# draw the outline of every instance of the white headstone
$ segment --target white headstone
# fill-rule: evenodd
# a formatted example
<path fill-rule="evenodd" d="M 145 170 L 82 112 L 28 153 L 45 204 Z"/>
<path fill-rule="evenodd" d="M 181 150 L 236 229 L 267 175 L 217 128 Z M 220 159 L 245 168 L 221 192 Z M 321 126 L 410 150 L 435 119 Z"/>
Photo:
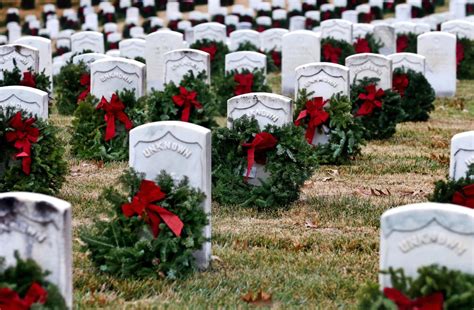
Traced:
<path fill-rule="evenodd" d="M 288 29 L 278 28 L 273 28 L 264 31 L 260 33 L 260 39 L 261 41 L 260 46 L 263 51 L 271 51 L 273 50 L 280 51 L 282 50 L 282 46 L 283 36 L 288 33 Z"/>
<path fill-rule="evenodd" d="M 447 32 L 455 35 L 460 38 L 466 38 L 470 40 L 474 40 L 474 22 L 470 22 L 461 20 L 455 20 L 451 21 L 445 22 L 441 24 L 441 31 Z"/>
<path fill-rule="evenodd" d="M 373 34 L 375 26 L 365 23 L 355 23 L 357 24 L 353 24 L 353 41 L 356 41 L 356 39 L 361 38 L 365 38 L 367 34 Z"/>
<path fill-rule="evenodd" d="M 392 69 L 393 71 L 398 68 L 410 69 L 416 72 L 422 73 L 424 76 L 425 72 L 425 57 L 417 54 L 411 53 L 397 53 L 386 56 L 392 60 Z"/>
<path fill-rule="evenodd" d="M 208 23 L 203 23 L 198 25 L 194 27 L 194 40 L 197 41 L 205 39 L 212 41 L 221 42 L 225 43 L 227 38 L 226 33 L 226 27 L 220 23 L 214 22 L 210 22 Z"/>
<path fill-rule="evenodd" d="M 236 51 L 242 43 L 243 44 L 247 42 L 250 43 L 259 49 L 260 47 L 260 33 L 254 30 L 235 30 L 237 31 L 233 31 L 230 35 L 230 50 L 232 51 Z"/>
<path fill-rule="evenodd" d="M 306 17 L 302 16 L 292 16 L 289 21 L 289 30 L 292 31 L 300 30 L 304 30 L 306 25 Z"/>
<path fill-rule="evenodd" d="M 7 25 L 7 34 L 8 32 L 9 43 L 13 43 L 18 39 L 21 37 L 21 29 L 20 25 L 16 22 L 9 22 Z"/>
<path fill-rule="evenodd" d="M 413 7 L 409 4 L 403 3 L 395 6 L 395 17 L 397 21 L 407 21 L 411 19 L 411 7 Z"/>
<path fill-rule="evenodd" d="M 172 121 L 150 123 L 136 127 L 130 131 L 129 158 L 129 165 L 139 172 L 145 173 L 146 179 L 153 180 L 164 170 L 173 177 L 176 181 L 181 180 L 185 176 L 189 178 L 190 186 L 201 189 L 207 197 L 202 206 L 210 221 L 211 213 L 211 130 L 188 122 Z M 208 267 L 211 255 L 211 242 L 206 242 L 201 250 L 194 254 L 198 265 L 202 270 Z M 211 224 L 205 227 L 203 234 L 207 238 L 211 238 Z"/>
<path fill-rule="evenodd" d="M 374 37 L 376 40 L 380 40 L 383 45 L 379 50 L 379 54 L 387 56 L 396 52 L 396 41 L 395 30 L 393 26 L 386 24 L 378 24 L 374 26 Z"/>
<path fill-rule="evenodd" d="M 52 51 L 51 40 L 42 37 L 32 36 L 27 36 L 19 39 L 14 43 L 21 44 L 35 48 L 39 51 L 39 73 L 44 71 L 45 75 L 49 77 L 51 83 L 50 90 L 52 89 Z"/>
<path fill-rule="evenodd" d="M 164 68 L 163 55 L 167 52 L 177 49 L 185 48 L 182 33 L 166 30 L 161 30 L 150 34 L 145 37 L 146 43 L 145 53 L 147 76 L 147 89 L 150 90 L 153 88 L 157 90 L 164 90 L 164 85 L 163 77 L 164 75 Z"/>
<path fill-rule="evenodd" d="M 474 131 L 467 131 L 469 132 L 464 132 L 454 135 L 451 141 L 450 171 L 449 175 L 451 179 L 457 180 L 466 176 L 466 172 L 467 172 L 470 165 L 474 164 Z"/>
<path fill-rule="evenodd" d="M 204 71 L 206 75 L 206 83 L 210 84 L 211 71 L 210 66 L 210 55 L 207 53 L 199 50 L 191 49 L 178 49 L 166 53 L 163 55 L 164 65 L 164 75 L 163 80 L 165 84 L 172 82 L 178 86 L 185 75 L 192 71 L 195 76 Z"/>
<path fill-rule="evenodd" d="M 47 279 L 58 287 L 65 300 L 68 307 L 72 309 L 72 239 L 71 206 L 68 202 L 52 197 L 36 193 L 16 192 L 0 193 L 0 245 L 0 256 L 5 257 L 7 266 L 16 265 L 16 261 L 13 252 L 18 251 L 22 259 L 30 258 L 34 260 L 45 270 L 51 272 Z"/>
<path fill-rule="evenodd" d="M 346 10 L 342 12 L 341 17 L 344 20 L 348 21 L 352 23 L 357 23 L 358 21 L 358 14 L 360 13 L 354 10 Z"/>
<path fill-rule="evenodd" d="M 77 55 L 72 58 L 72 62 L 75 64 L 77 64 L 81 62 L 84 62 L 89 68 L 90 66 L 90 64 L 97 60 L 105 58 L 106 58 L 110 57 L 104 54 L 94 53 L 86 53 L 84 54 Z"/>
<path fill-rule="evenodd" d="M 89 31 L 84 31 L 76 33 L 71 36 L 71 51 L 74 55 L 74 53 L 80 53 L 87 50 L 98 53 L 104 53 L 105 49 L 104 48 L 104 39 L 103 34 L 99 32 Z"/>
<path fill-rule="evenodd" d="M 127 58 L 134 59 L 138 57 L 145 58 L 145 51 L 146 41 L 142 39 L 126 39 L 119 42 L 119 44 L 120 56 L 123 57 Z"/>
<path fill-rule="evenodd" d="M 125 89 L 134 91 L 136 99 L 142 96 L 145 94 L 145 65 L 138 61 L 121 58 L 106 58 L 97 60 L 90 65 L 91 71 L 91 94 L 100 100 L 103 96 L 109 101 L 112 95 L 112 94 Z"/>
<path fill-rule="evenodd" d="M 426 57 L 426 77 L 435 91 L 437 96 L 454 96 L 456 92 L 456 36 L 450 33 L 434 31 L 434 32 L 426 33 L 418 36 L 417 45 L 417 53 Z"/>
<path fill-rule="evenodd" d="M 331 37 L 337 40 L 341 40 L 346 42 L 350 44 L 352 43 L 352 23 L 348 21 L 340 19 L 332 19 L 321 22 L 321 37 L 322 39 Z"/>
<path fill-rule="evenodd" d="M 399 207 L 388 210 L 381 216 L 380 249 L 380 270 L 386 270 L 390 267 L 395 269 L 402 268 L 406 276 L 417 277 L 417 268 L 435 264 L 474 275 L 474 210 L 464 207 L 450 204 L 432 203 L 418 203 Z M 389 275 L 380 275 L 379 280 L 382 287 L 392 287 Z"/>
<path fill-rule="evenodd" d="M 320 41 L 320 37 L 314 32 L 306 30 L 298 30 L 300 31 L 291 32 L 283 36 L 282 61 L 282 92 L 284 95 L 293 96 L 296 79 L 295 70 L 298 66 L 314 62 L 320 62 L 320 50 L 321 46 Z"/>
<path fill-rule="evenodd" d="M 350 71 L 350 82 L 352 83 L 356 81 L 365 77 L 372 78 L 377 78 L 381 80 L 377 84 L 379 88 L 386 89 L 392 89 L 392 62 L 388 57 L 381 55 L 370 53 L 362 53 L 347 57 L 345 63 Z"/>
<path fill-rule="evenodd" d="M 14 107 L 18 110 L 23 110 L 34 115 L 39 118 L 46 119 L 48 118 L 48 93 L 31 87 L 21 86 L 5 86 L 0 88 L 0 107 Z"/>
<path fill-rule="evenodd" d="M 266 76 L 266 69 L 267 71 L 266 63 L 267 63 L 266 59 L 266 55 L 261 53 L 249 51 L 242 51 L 230 53 L 225 56 L 225 71 L 229 72 L 233 70 L 236 70 L 240 72 L 243 70 L 248 70 L 251 72 L 255 70 L 262 70 L 264 75 Z"/>
<path fill-rule="evenodd" d="M 17 66 L 22 73 L 26 71 L 30 68 L 32 68 L 34 72 L 38 72 L 39 68 L 39 53 L 38 49 L 29 46 L 17 44 L 10 44 L 6 45 L 0 46 L 0 78 L 4 79 L 3 78 L 3 71 L 11 71 L 15 68 L 14 61 L 15 61 Z"/>
<path fill-rule="evenodd" d="M 49 30 L 51 39 L 55 39 L 57 36 L 59 32 L 60 28 L 59 20 L 55 18 L 51 19 L 48 19 L 46 23 L 46 29 L 48 29 Z"/>

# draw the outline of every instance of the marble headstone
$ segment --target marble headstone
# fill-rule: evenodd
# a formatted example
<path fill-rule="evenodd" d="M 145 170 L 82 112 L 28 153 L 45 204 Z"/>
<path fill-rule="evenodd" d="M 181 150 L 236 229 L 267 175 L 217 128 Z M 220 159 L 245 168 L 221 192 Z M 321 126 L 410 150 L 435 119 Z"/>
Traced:
<path fill-rule="evenodd" d="M 251 72 L 256 69 L 263 71 L 264 75 L 266 75 L 267 66 L 266 55 L 261 53 L 249 51 L 241 51 L 237 52 L 226 54 L 225 59 L 225 71 L 229 72 L 233 70 L 241 71 L 246 69 Z"/>
<path fill-rule="evenodd" d="M 207 22 L 209 23 L 204 23 L 194 26 L 194 40 L 197 41 L 205 39 L 212 41 L 221 42 L 225 43 L 227 37 L 226 32 L 226 27 L 220 23 L 214 22 Z"/>
<path fill-rule="evenodd" d="M 466 176 L 466 172 L 467 172 L 470 165 L 474 164 L 474 131 L 467 131 L 469 132 L 464 132 L 454 135 L 451 141 L 450 169 L 449 177 L 456 180 Z"/>
<path fill-rule="evenodd" d="M 34 36 L 26 36 L 17 40 L 15 43 L 33 47 L 39 51 L 39 72 L 44 72 L 46 76 L 50 78 L 51 85 L 50 89 L 52 89 L 52 47 L 51 40 L 42 37 Z"/>
<path fill-rule="evenodd" d="M 280 51 L 282 50 L 282 46 L 283 36 L 288 33 L 288 29 L 278 28 L 272 28 L 274 29 L 269 29 L 264 31 L 260 33 L 260 41 L 261 41 L 260 45 L 262 50 L 265 51 L 271 51 L 273 50 Z"/>
<path fill-rule="evenodd" d="M 372 78 L 379 78 L 378 86 L 383 89 L 392 89 L 392 62 L 388 57 L 381 55 L 370 53 L 361 53 L 363 54 L 358 54 L 347 57 L 345 63 L 350 71 L 350 82 L 352 83 L 356 81 L 365 77 Z"/>
<path fill-rule="evenodd" d="M 417 54 L 411 53 L 397 53 L 386 56 L 392 60 L 392 70 L 399 68 L 411 69 L 411 70 L 425 74 L 425 57 Z"/>
<path fill-rule="evenodd" d="M 383 45 L 379 50 L 379 54 L 387 56 L 396 52 L 396 41 L 395 30 L 393 26 L 386 24 L 378 24 L 374 26 L 374 37 L 376 40 L 380 40 Z"/>
<path fill-rule="evenodd" d="M 211 71 L 210 66 L 210 56 L 208 53 L 194 49 L 177 49 L 164 54 L 163 58 L 164 62 L 164 75 L 163 80 L 165 84 L 173 82 L 178 86 L 182 79 L 191 70 L 195 76 L 204 71 L 206 75 L 206 83 L 210 84 Z"/>
<path fill-rule="evenodd" d="M 321 39 L 328 38 L 335 38 L 333 39 L 344 41 L 352 45 L 352 23 L 348 21 L 340 19 L 329 19 L 321 22 Z"/>
<path fill-rule="evenodd" d="M 48 101 L 49 103 L 48 93 L 38 89 L 30 87 L 22 86 L 5 86 L 0 88 L 0 107 L 14 107 L 18 110 L 23 110 L 34 115 L 39 118 L 46 119 L 48 118 Z"/>
<path fill-rule="evenodd" d="M 460 38 L 466 38 L 470 40 L 474 40 L 474 22 L 470 22 L 461 20 L 455 20 L 451 21 L 445 22 L 441 24 L 441 31 L 447 32 L 456 35 Z"/>
<path fill-rule="evenodd" d="M 96 53 L 83 53 L 85 54 L 80 54 L 73 57 L 72 60 L 73 63 L 76 64 L 83 62 L 89 67 L 90 67 L 90 64 L 97 60 L 105 58 L 109 58 L 109 56 L 104 54 Z"/>
<path fill-rule="evenodd" d="M 80 53 L 87 50 L 92 52 L 99 53 L 105 53 L 104 44 L 104 38 L 103 34 L 99 32 L 89 31 L 83 31 L 73 34 L 71 37 L 71 49 L 72 53 Z"/>
<path fill-rule="evenodd" d="M 31 67 L 35 73 L 39 71 L 39 53 L 38 49 L 29 46 L 17 44 L 10 44 L 6 45 L 0 46 L 0 78 L 3 78 L 3 71 L 12 71 L 15 67 L 14 61 L 21 72 L 25 72 Z"/>
<path fill-rule="evenodd" d="M 245 43 L 249 43 L 253 45 L 259 49 L 260 47 L 260 33 L 254 30 L 236 30 L 231 33 L 229 39 L 230 37 L 230 50 L 232 51 L 236 51 L 239 47 L 240 45 Z"/>
<path fill-rule="evenodd" d="M 145 59 L 145 51 L 146 41 L 142 39 L 126 39 L 119 42 L 119 46 L 120 56 L 123 57 L 131 59 L 134 59 L 138 57 Z"/>

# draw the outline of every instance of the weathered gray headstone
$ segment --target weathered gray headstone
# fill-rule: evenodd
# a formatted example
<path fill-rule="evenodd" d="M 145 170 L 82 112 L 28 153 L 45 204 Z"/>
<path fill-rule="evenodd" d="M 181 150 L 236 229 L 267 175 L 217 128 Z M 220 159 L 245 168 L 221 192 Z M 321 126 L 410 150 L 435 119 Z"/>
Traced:
<path fill-rule="evenodd" d="M 377 85 L 383 89 L 392 89 L 392 62 L 388 57 L 381 55 L 370 53 L 361 53 L 363 54 L 358 54 L 347 57 L 345 64 L 349 68 L 350 72 L 350 82 L 352 83 L 357 80 L 361 79 L 365 77 L 371 78 L 375 77 L 380 79 Z"/>
<path fill-rule="evenodd" d="M 210 64 L 210 55 L 207 53 L 199 50 L 191 49 L 177 49 L 164 54 L 163 58 L 164 62 L 164 75 L 163 80 L 165 84 L 173 82 L 177 85 L 179 85 L 183 77 L 191 71 L 192 71 L 195 76 L 204 71 L 206 75 L 206 83 L 210 84 L 211 73 Z"/>
<path fill-rule="evenodd" d="M 474 131 L 467 131 L 469 132 L 464 132 L 454 135 L 451 141 L 450 171 L 449 174 L 450 178 L 457 180 L 461 178 L 466 176 L 466 172 L 467 172 L 470 165 L 474 164 Z"/>
<path fill-rule="evenodd" d="M 31 87 L 21 86 L 5 86 L 0 88 L 0 107 L 14 107 L 18 110 L 23 110 L 34 115 L 39 118 L 46 119 L 48 118 L 48 93 Z"/>

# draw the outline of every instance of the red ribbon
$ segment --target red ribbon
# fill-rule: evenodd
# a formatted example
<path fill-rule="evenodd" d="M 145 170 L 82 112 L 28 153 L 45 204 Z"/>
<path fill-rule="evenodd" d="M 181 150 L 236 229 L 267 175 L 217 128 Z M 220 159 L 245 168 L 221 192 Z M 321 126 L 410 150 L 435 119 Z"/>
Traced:
<path fill-rule="evenodd" d="M 311 144 L 313 140 L 317 127 L 325 123 L 329 118 L 329 113 L 324 110 L 324 106 L 327 102 L 327 99 L 325 102 L 322 97 L 317 97 L 312 99 L 305 104 L 306 109 L 301 111 L 298 116 L 295 122 L 296 127 L 301 125 L 301 121 L 305 119 L 309 116 L 309 120 L 307 126 L 305 136 L 308 143 Z"/>
<path fill-rule="evenodd" d="M 331 46 L 333 45 L 329 43 L 325 43 L 322 48 L 324 60 L 334 63 L 338 63 L 342 53 L 342 49 L 337 47 Z"/>
<path fill-rule="evenodd" d="M 464 53 L 464 47 L 462 43 L 461 42 L 457 42 L 456 47 L 456 62 L 458 67 L 462 61 L 463 61 L 465 56 Z"/>
<path fill-rule="evenodd" d="M 213 61 L 217 52 L 217 46 L 214 44 L 210 44 L 209 46 L 205 46 L 200 48 L 200 50 L 206 52 L 210 54 L 210 58 L 211 62 Z"/>
<path fill-rule="evenodd" d="M 29 175 L 31 171 L 31 144 L 37 142 L 39 137 L 40 132 L 38 128 L 32 126 L 36 120 L 35 118 L 30 118 L 24 121 L 22 119 L 21 113 L 17 112 L 12 118 L 9 123 L 10 127 L 14 129 L 14 131 L 7 131 L 5 135 L 7 142 L 14 142 L 14 147 L 18 149 L 19 153 L 14 156 L 17 158 L 22 158 L 22 169 L 25 174 Z"/>
<path fill-rule="evenodd" d="M 370 48 L 369 43 L 366 39 L 362 38 L 357 38 L 357 40 L 354 44 L 355 52 L 358 53 L 371 53 L 371 49 Z"/>
<path fill-rule="evenodd" d="M 396 43 L 397 53 L 400 53 L 405 51 L 408 47 L 408 36 L 404 35 L 399 35 L 397 38 Z"/>
<path fill-rule="evenodd" d="M 40 304 L 44 304 L 47 300 L 48 294 L 46 290 L 41 286 L 38 283 L 34 282 L 30 287 L 23 299 L 21 299 L 18 293 L 8 288 L 0 288 L 0 309 L 5 310 L 28 310 L 34 303 Z"/>
<path fill-rule="evenodd" d="M 266 26 L 262 25 L 257 25 L 256 30 L 258 32 L 262 32 L 266 30 L 267 28 Z"/>
<path fill-rule="evenodd" d="M 261 164 L 265 164 L 266 160 L 266 156 L 265 152 L 275 148 L 278 141 L 274 136 L 269 133 L 265 132 L 260 132 L 262 133 L 257 133 L 253 141 L 249 143 L 243 143 L 242 146 L 248 148 L 247 153 L 247 170 L 245 179 L 247 182 L 251 170 L 255 162 Z"/>
<path fill-rule="evenodd" d="M 36 87 L 36 83 L 34 75 L 31 72 L 27 71 L 25 72 L 23 72 L 23 78 L 20 82 L 20 85 L 34 88 Z"/>
<path fill-rule="evenodd" d="M 237 84 L 235 88 L 234 93 L 236 95 L 240 95 L 250 93 L 252 92 L 253 80 L 254 77 L 252 73 L 247 73 L 249 74 L 235 74 L 234 76 L 234 80 Z"/>
<path fill-rule="evenodd" d="M 396 303 L 399 310 L 443 310 L 443 306 L 444 300 L 442 293 L 437 293 L 427 296 L 418 298 L 414 300 L 411 300 L 401 292 L 396 289 L 392 288 L 384 288 L 384 295 L 389 299 Z"/>
<path fill-rule="evenodd" d="M 273 50 L 271 53 L 271 56 L 276 67 L 277 66 L 279 69 L 281 66 L 281 52 Z"/>
<path fill-rule="evenodd" d="M 455 204 L 467 207 L 473 209 L 474 209 L 474 184 L 471 184 L 464 187 L 459 191 L 455 192 L 454 196 L 453 194 L 452 202 Z"/>
<path fill-rule="evenodd" d="M 81 85 L 87 88 L 79 94 L 78 99 L 78 103 L 86 99 L 86 98 L 90 92 L 90 76 L 88 73 L 84 73 L 81 77 L 80 82 Z"/>
<path fill-rule="evenodd" d="M 166 198 L 166 194 L 161 191 L 161 188 L 152 181 L 146 180 L 142 180 L 138 193 L 133 197 L 132 202 L 122 205 L 122 212 L 127 217 L 131 217 L 135 215 L 142 216 L 151 228 L 154 237 L 156 238 L 160 232 L 159 225 L 162 219 L 170 229 L 176 236 L 180 236 L 184 224 L 177 215 L 160 206 L 153 204 Z"/>
<path fill-rule="evenodd" d="M 189 120 L 191 109 L 193 107 L 197 109 L 202 109 L 203 107 L 200 102 L 197 101 L 197 92 L 193 91 L 188 91 L 185 87 L 181 86 L 180 85 L 179 91 L 180 89 L 180 94 L 178 95 L 174 95 L 172 98 L 173 102 L 178 106 L 183 108 L 181 116 L 181 121 L 188 122 Z"/>
<path fill-rule="evenodd" d="M 392 88 L 396 91 L 403 97 L 405 93 L 406 88 L 408 87 L 409 83 L 408 75 L 406 74 L 395 74 L 393 77 L 393 83 Z"/>
<path fill-rule="evenodd" d="M 365 87 L 367 94 L 363 93 L 359 94 L 359 99 L 363 100 L 363 102 L 356 114 L 356 116 L 362 116 L 371 114 L 375 108 L 382 108 L 381 98 L 385 95 L 384 91 L 380 87 L 377 91 L 375 83 Z"/>
<path fill-rule="evenodd" d="M 133 124 L 128 117 L 124 112 L 125 106 L 120 100 L 116 94 L 113 94 L 109 103 L 103 96 L 98 106 L 97 104 L 96 110 L 103 109 L 106 113 L 104 119 L 106 123 L 105 141 L 108 141 L 114 138 L 116 131 L 115 127 L 115 123 L 116 119 L 124 124 L 126 131 L 130 130 L 133 126 Z"/>

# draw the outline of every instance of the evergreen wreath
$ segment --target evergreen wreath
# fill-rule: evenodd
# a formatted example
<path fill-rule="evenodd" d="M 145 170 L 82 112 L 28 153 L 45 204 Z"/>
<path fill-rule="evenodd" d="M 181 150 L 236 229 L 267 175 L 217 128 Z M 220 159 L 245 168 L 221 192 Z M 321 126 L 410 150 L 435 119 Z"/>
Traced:
<path fill-rule="evenodd" d="M 69 62 L 64 66 L 62 67 L 58 75 L 56 75 L 54 79 L 55 97 L 55 102 L 58 112 L 63 115 L 72 115 L 78 105 L 78 102 L 85 99 L 90 89 L 90 78 L 88 66 L 83 61 L 76 64 Z"/>
<path fill-rule="evenodd" d="M 0 107 L 0 192 L 19 191 L 37 192 L 51 195 L 57 193 L 65 180 L 65 176 L 67 172 L 67 165 L 64 159 L 64 150 L 63 145 L 57 137 L 58 129 L 43 121 L 30 116 L 25 111 L 17 112 L 11 107 L 5 109 Z"/>
<path fill-rule="evenodd" d="M 219 75 L 223 75 L 225 68 L 225 55 L 230 52 L 226 44 L 222 42 L 212 41 L 207 39 L 203 39 L 195 42 L 189 48 L 201 50 L 210 54 L 211 66 L 212 77 Z"/>
<path fill-rule="evenodd" d="M 474 41 L 466 38 L 458 38 L 456 48 L 457 72 L 457 79 L 474 79 Z"/>
<path fill-rule="evenodd" d="M 397 54 L 398 53 L 404 52 L 413 53 L 417 54 L 417 35 L 413 33 L 399 33 L 401 34 L 397 34 L 396 45 Z"/>
<path fill-rule="evenodd" d="M 258 49 L 255 45 L 250 42 L 247 41 L 239 45 L 237 51 L 252 51 L 267 55 L 266 56 L 267 72 L 276 72 L 280 70 L 280 69 L 275 63 L 275 56 L 272 51 L 268 52 L 265 52 Z M 281 52 L 280 55 L 279 65 L 281 68 Z"/>
<path fill-rule="evenodd" d="M 232 97 L 253 92 L 266 92 L 271 93 L 272 91 L 270 86 L 266 84 L 266 77 L 263 71 L 256 69 L 251 72 L 247 69 L 242 70 L 234 70 L 227 72 L 225 76 L 219 77 L 215 79 L 213 85 L 217 98 L 217 106 L 219 114 L 225 116 L 227 113 L 227 101 Z"/>
<path fill-rule="evenodd" d="M 108 161 L 113 160 L 126 160 L 128 157 L 128 146 L 129 136 L 128 131 L 133 127 L 143 124 L 146 120 L 145 103 L 143 97 L 137 100 L 133 91 L 125 90 L 110 98 L 109 102 L 101 97 L 100 104 L 98 99 L 92 96 L 88 96 L 85 100 L 80 102 L 74 114 L 74 118 L 72 122 L 72 127 L 71 150 L 72 154 L 81 159 L 98 160 Z M 111 107 L 111 112 L 104 112 Z M 104 120 L 107 114 L 108 121 Z"/>
<path fill-rule="evenodd" d="M 392 89 L 400 94 L 402 108 L 405 113 L 404 121 L 427 121 L 429 118 L 429 113 L 434 110 L 434 100 L 436 99 L 434 91 L 430 84 L 422 73 L 414 71 L 410 69 L 398 68 L 394 70 L 392 82 Z"/>
<path fill-rule="evenodd" d="M 259 129 L 258 122 L 245 116 L 233 121 L 233 129 L 219 128 L 213 132 L 212 167 L 213 197 L 219 204 L 228 205 L 255 206 L 261 209 L 267 209 L 288 205 L 298 199 L 301 187 L 307 179 L 311 177 L 317 166 L 317 160 L 311 146 L 305 141 L 303 129 L 290 124 L 280 127 L 269 125 L 265 127 L 263 131 Z M 265 171 L 271 175 L 258 186 L 251 185 L 247 181 L 248 170 L 251 162 L 250 152 L 255 147 L 255 162 L 260 163 L 265 163 Z M 257 137 L 263 140 L 264 145 L 259 145 Z"/>
<path fill-rule="evenodd" d="M 357 38 L 353 45 L 356 54 L 361 53 L 373 53 L 378 54 L 380 49 L 380 48 L 384 47 L 380 39 L 375 39 L 374 35 L 370 33 L 369 33 L 363 38 L 361 37 Z"/>
<path fill-rule="evenodd" d="M 215 94 L 210 90 L 210 86 L 205 83 L 206 77 L 205 73 L 201 72 L 196 77 L 191 70 L 189 73 L 184 76 L 180 84 L 168 83 L 163 91 L 152 91 L 146 98 L 146 104 L 148 108 L 150 121 L 179 120 L 196 124 L 204 127 L 211 128 L 218 126 L 214 119 L 216 115 L 216 103 Z"/>
<path fill-rule="evenodd" d="M 418 277 L 414 278 L 405 276 L 403 269 L 390 269 L 381 273 L 390 275 L 393 288 L 385 288 L 381 291 L 378 284 L 372 282 L 362 289 L 359 295 L 359 303 L 358 308 L 362 310 L 386 310 L 409 309 L 443 309 L 447 310 L 462 309 L 472 309 L 474 306 L 474 276 L 463 272 L 434 265 L 420 267 L 418 270 Z"/>
<path fill-rule="evenodd" d="M 49 309 L 66 310 L 67 308 L 65 301 L 57 286 L 45 279 L 50 273 L 42 269 L 34 260 L 30 259 L 25 260 L 21 259 L 19 253 L 15 252 L 16 265 L 8 267 L 6 266 L 4 257 L 0 257 L 0 308 L 5 309 Z"/>
<path fill-rule="evenodd" d="M 353 46 L 346 42 L 341 40 L 337 40 L 331 37 L 329 38 L 325 38 L 321 40 L 321 57 L 323 62 L 327 62 L 336 63 L 344 65 L 346 58 L 354 54 L 355 54 L 355 50 Z"/>
<path fill-rule="evenodd" d="M 352 105 L 348 97 L 340 94 L 333 95 L 327 102 L 323 101 L 321 97 L 311 99 L 313 93 L 307 93 L 305 88 L 299 92 L 296 102 L 295 124 L 304 128 L 306 140 L 311 144 L 314 136 L 325 132 L 323 126 L 328 129 L 329 139 L 327 144 L 314 146 L 314 151 L 320 164 L 344 164 L 354 157 L 360 154 L 363 143 L 363 128 L 359 118 L 355 118 L 352 114 Z"/>
<path fill-rule="evenodd" d="M 108 220 L 97 220 L 92 227 L 83 228 L 80 233 L 80 238 L 85 244 L 82 250 L 87 250 L 91 259 L 100 271 L 124 278 L 166 277 L 172 279 L 182 277 L 197 269 L 193 253 L 201 248 L 206 239 L 202 233 L 203 229 L 208 223 L 207 216 L 201 206 L 205 198 L 204 193 L 190 186 L 187 177 L 175 185 L 171 176 L 163 172 L 153 181 L 144 179 L 144 175 L 130 169 L 123 174 L 119 181 L 126 193 L 112 187 L 105 189 L 100 199 L 106 200 L 114 208 L 110 211 Z"/>
<path fill-rule="evenodd" d="M 474 164 L 471 164 L 469 167 L 465 177 L 458 179 L 459 180 L 449 179 L 449 178 L 445 181 L 440 180 L 435 183 L 435 188 L 433 194 L 429 198 L 430 201 L 444 203 L 451 203 L 461 205 L 469 208 L 474 209 Z"/>
<path fill-rule="evenodd" d="M 30 87 L 38 89 L 44 91 L 48 93 L 50 92 L 49 88 L 51 84 L 49 77 L 45 75 L 44 70 L 41 72 L 34 72 L 32 68 L 29 68 L 26 72 L 21 72 L 17 65 L 14 59 L 14 64 L 15 66 L 12 71 L 4 70 L 3 73 L 3 78 L 0 82 L 0 87 L 7 86 L 13 86 L 18 85 Z"/>
<path fill-rule="evenodd" d="M 353 113 L 355 117 L 360 117 L 364 128 L 364 137 L 366 140 L 381 139 L 389 139 L 396 131 L 396 125 L 405 118 L 404 112 L 402 108 L 400 95 L 396 92 L 390 89 L 384 90 L 377 87 L 376 84 L 379 80 L 378 78 L 365 78 L 355 82 L 351 87 L 351 99 L 353 106 Z"/>

